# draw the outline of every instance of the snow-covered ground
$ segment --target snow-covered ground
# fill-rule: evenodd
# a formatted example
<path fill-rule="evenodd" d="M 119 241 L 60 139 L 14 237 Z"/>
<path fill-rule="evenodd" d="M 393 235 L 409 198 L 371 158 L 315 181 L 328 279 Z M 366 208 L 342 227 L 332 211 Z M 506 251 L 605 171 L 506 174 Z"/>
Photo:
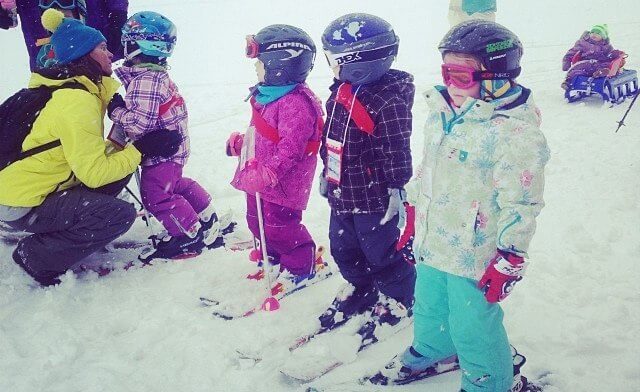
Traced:
<path fill-rule="evenodd" d="M 637 265 L 640 260 L 640 107 L 632 111 L 623 130 L 613 132 L 628 103 L 611 108 L 596 101 L 566 105 L 559 87 L 563 74 L 559 69 L 561 57 L 585 28 L 597 23 L 609 24 L 613 45 L 630 53 L 628 68 L 640 68 L 639 3 L 635 0 L 620 0 L 608 3 L 576 0 L 500 0 L 498 21 L 512 28 L 525 42 L 522 83 L 533 90 L 544 117 L 543 128 L 553 153 L 547 169 L 546 202 L 530 252 L 531 265 L 527 276 L 504 305 L 510 339 L 529 359 L 524 371 L 534 378 L 545 375 L 549 392 L 598 391 L 640 391 L 640 276 Z M 237 391 L 294 391 L 302 388 L 282 378 L 277 370 L 288 360 L 287 344 L 308 328 L 331 301 L 342 280 L 336 276 L 282 302 L 281 311 L 230 322 L 212 318 L 197 297 L 216 293 L 232 299 L 263 286 L 249 287 L 241 278 L 252 268 L 245 253 L 216 250 L 191 260 L 156 265 L 150 268 L 116 272 L 105 278 L 67 276 L 61 285 L 47 289 L 36 288 L 11 260 L 12 246 L 0 243 L 0 391 L 14 392 Z M 189 105 L 193 152 L 185 172 L 208 187 L 220 209 L 234 209 L 242 225 L 244 198 L 228 185 L 236 162 L 224 156 L 224 142 L 231 131 L 244 129 L 250 113 L 243 99 L 255 77 L 252 62 L 244 57 L 244 37 L 271 23 L 287 23 L 303 27 L 319 42 L 321 31 L 334 17 L 359 10 L 379 15 L 392 22 L 402 40 L 397 67 L 414 73 L 419 93 L 439 81 L 439 55 L 435 46 L 447 30 L 446 1 L 403 0 L 337 1 L 131 0 L 131 11 L 151 9 L 164 13 L 177 24 L 180 36 L 170 70 Z M 28 78 L 26 52 L 19 31 L 0 31 L 0 100 L 25 85 Z M 379 367 L 412 341 L 409 329 L 397 337 L 361 354 L 357 361 L 328 374 L 318 383 L 327 385 L 354 379 Z M 329 208 L 314 190 L 305 220 L 319 244 L 327 244 Z M 458 391 L 459 373 L 454 373 L 402 388 L 369 388 L 384 391 Z M 331 75 L 321 54 L 308 82 L 324 100 Z M 418 96 L 414 109 L 413 151 L 420 151 L 426 107 Z M 264 359 L 256 364 L 238 359 L 237 350 L 264 353 Z M 99 254 L 94 257 L 124 261 L 133 256 L 120 250 L 113 254 Z M 144 238 L 146 229 L 140 221 L 125 238 Z"/>

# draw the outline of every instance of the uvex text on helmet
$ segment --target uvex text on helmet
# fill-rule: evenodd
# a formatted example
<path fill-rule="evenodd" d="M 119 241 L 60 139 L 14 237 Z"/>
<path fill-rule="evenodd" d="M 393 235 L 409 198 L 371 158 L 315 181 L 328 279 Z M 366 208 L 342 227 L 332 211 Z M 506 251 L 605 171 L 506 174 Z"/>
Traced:
<path fill-rule="evenodd" d="M 520 62 L 523 52 L 523 45 L 517 36 L 507 28 L 495 22 L 480 20 L 471 20 L 455 26 L 447 33 L 438 46 L 443 56 L 449 52 L 469 54 L 477 57 L 488 74 L 484 75 L 483 79 L 514 79 L 521 73 Z"/>
<path fill-rule="evenodd" d="M 399 40 L 392 27 L 388 22 L 376 16 L 362 13 L 354 13 L 345 15 L 331 22 L 322 35 L 323 49 L 331 67 L 340 67 L 338 79 L 344 82 L 349 82 L 355 85 L 365 84 L 376 81 L 388 71 L 398 52 Z"/>
<path fill-rule="evenodd" d="M 265 27 L 252 38 L 258 46 L 256 56 L 265 66 L 265 84 L 276 86 L 304 82 L 312 69 L 315 60 L 316 48 L 310 36 L 300 28 L 288 25 L 279 24 Z"/>

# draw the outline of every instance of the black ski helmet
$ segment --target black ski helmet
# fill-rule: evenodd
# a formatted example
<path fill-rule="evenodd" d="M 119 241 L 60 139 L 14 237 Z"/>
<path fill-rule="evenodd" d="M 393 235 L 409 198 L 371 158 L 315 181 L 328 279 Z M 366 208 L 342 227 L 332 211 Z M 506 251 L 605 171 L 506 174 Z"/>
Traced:
<path fill-rule="evenodd" d="M 442 56 L 449 52 L 468 54 L 478 58 L 483 66 L 482 79 L 487 80 L 506 79 L 513 80 L 521 73 L 520 61 L 523 54 L 523 45 L 517 36 L 507 28 L 495 22 L 477 19 L 464 22 L 455 26 L 447 33 L 438 46 Z"/>
<path fill-rule="evenodd" d="M 306 32 L 299 28 L 290 25 L 278 24 L 265 27 L 255 35 L 247 37 L 246 53 L 248 57 L 259 59 L 265 66 L 265 84 L 277 86 L 304 82 L 312 69 L 314 64 L 316 49 L 314 42 Z"/>

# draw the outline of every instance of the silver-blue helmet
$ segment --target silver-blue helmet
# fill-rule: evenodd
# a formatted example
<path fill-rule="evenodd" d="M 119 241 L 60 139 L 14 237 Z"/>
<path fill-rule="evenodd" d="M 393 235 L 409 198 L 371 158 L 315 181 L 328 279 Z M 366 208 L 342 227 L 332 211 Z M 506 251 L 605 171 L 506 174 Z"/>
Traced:
<path fill-rule="evenodd" d="M 340 81 L 349 82 L 355 85 L 360 85 L 376 81 L 384 75 L 390 68 L 398 53 L 399 39 L 390 24 L 377 16 L 361 13 L 351 13 L 343 16 L 331 22 L 322 35 L 322 42 L 324 51 L 330 66 L 334 68 L 339 66 L 340 70 L 337 76 Z"/>

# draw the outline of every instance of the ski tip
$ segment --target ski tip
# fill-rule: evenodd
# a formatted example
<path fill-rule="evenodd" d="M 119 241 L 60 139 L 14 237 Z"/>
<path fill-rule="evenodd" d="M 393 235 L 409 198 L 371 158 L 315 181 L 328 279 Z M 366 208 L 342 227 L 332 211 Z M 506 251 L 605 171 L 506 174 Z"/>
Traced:
<path fill-rule="evenodd" d="M 214 317 L 222 319 L 226 321 L 230 321 L 235 319 L 236 317 L 228 315 L 223 314 L 218 312 L 212 312 L 212 314 Z"/>
<path fill-rule="evenodd" d="M 221 303 L 218 301 L 210 298 L 204 297 L 199 297 L 199 298 L 201 305 L 206 306 L 213 306 L 218 305 Z"/>
<path fill-rule="evenodd" d="M 267 311 L 267 312 L 276 311 L 280 308 L 280 304 L 278 300 L 274 297 L 267 297 L 263 303 L 261 309 Z"/>

